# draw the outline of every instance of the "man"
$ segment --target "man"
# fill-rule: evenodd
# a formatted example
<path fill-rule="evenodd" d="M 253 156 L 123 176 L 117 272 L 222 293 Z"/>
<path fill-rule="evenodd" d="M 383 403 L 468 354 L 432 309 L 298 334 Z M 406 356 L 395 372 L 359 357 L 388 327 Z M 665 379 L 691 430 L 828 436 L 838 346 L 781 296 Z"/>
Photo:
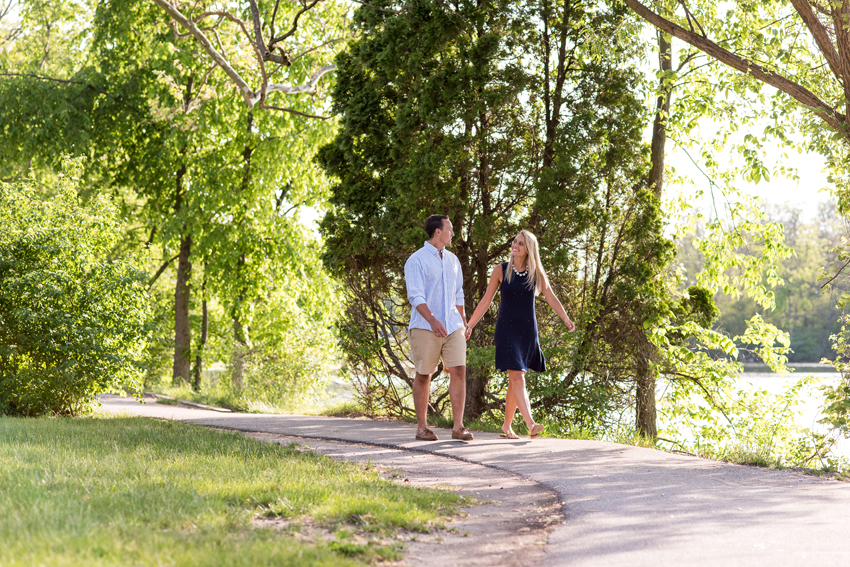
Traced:
<path fill-rule="evenodd" d="M 431 441 L 439 439 L 427 426 L 427 410 L 430 393 L 430 382 L 441 358 L 450 375 L 449 392 L 454 424 L 451 438 L 472 441 L 474 436 L 463 425 L 466 383 L 466 342 L 465 338 L 466 320 L 464 307 L 463 280 L 460 263 L 456 256 L 444 248 L 450 244 L 454 234 L 451 222 L 446 215 L 432 215 L 425 221 L 425 231 L 430 239 L 408 259 L 405 265 L 405 279 L 408 297 L 413 309 L 409 326 L 409 339 L 416 372 L 413 387 L 413 396 L 418 428 L 415 439 Z"/>

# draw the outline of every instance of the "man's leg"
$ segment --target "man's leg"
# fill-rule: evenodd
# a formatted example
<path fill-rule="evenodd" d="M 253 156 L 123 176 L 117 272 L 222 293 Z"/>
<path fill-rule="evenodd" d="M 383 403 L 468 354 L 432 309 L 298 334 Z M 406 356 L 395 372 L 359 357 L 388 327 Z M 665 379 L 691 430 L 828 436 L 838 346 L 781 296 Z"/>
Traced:
<path fill-rule="evenodd" d="M 412 391 L 415 411 L 417 420 L 418 433 L 421 433 L 428 428 L 427 421 L 427 411 L 430 392 L 430 387 L 431 375 L 425 374 L 421 374 L 417 372 L 415 375 Z"/>
<path fill-rule="evenodd" d="M 463 427 L 463 417 L 465 405 L 466 383 L 466 365 L 462 366 L 455 366 L 449 368 L 450 379 L 449 392 L 453 416 L 454 428 L 455 432 Z"/>

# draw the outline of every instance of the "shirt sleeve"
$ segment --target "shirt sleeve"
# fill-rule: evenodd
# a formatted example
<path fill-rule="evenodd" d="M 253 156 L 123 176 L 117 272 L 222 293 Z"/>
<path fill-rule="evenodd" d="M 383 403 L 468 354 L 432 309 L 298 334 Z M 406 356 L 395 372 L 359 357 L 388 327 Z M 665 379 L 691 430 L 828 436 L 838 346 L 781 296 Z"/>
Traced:
<path fill-rule="evenodd" d="M 415 257 L 411 257 L 407 261 L 404 268 L 405 280 L 407 291 L 407 296 L 413 310 L 420 305 L 426 303 L 424 284 L 424 280 L 421 271 L 421 264 Z"/>
<path fill-rule="evenodd" d="M 457 271 L 455 293 L 455 306 L 465 306 L 464 298 L 465 298 L 463 290 L 463 278 L 462 269 L 459 260 L 455 256 L 455 260 Z"/>

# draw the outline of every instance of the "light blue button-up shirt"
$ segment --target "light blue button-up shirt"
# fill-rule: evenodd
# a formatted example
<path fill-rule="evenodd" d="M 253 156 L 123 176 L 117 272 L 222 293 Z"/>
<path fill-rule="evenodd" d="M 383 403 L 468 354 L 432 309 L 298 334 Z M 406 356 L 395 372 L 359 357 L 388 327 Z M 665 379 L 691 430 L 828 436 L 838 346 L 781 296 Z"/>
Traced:
<path fill-rule="evenodd" d="M 463 279 L 460 262 L 456 256 L 444 248 L 442 258 L 437 248 L 426 241 L 423 247 L 415 252 L 406 262 L 404 271 L 408 298 L 412 308 L 411 320 L 408 329 L 422 329 L 431 330 L 431 326 L 417 310 L 417 306 L 425 303 L 433 314 L 444 326 L 449 335 L 465 326 L 456 306 L 464 306 Z"/>

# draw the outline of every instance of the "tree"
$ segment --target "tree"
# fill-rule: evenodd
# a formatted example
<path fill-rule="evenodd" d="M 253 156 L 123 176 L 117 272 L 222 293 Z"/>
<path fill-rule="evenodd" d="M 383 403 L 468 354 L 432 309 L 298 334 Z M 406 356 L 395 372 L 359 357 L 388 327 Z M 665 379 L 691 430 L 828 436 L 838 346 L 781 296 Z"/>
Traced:
<path fill-rule="evenodd" d="M 41 189 L 51 197 L 48 201 L 41 199 L 32 181 L 14 185 L 0 182 L 0 221 L 4 227 L 0 240 L 0 412 L 28 416 L 48 414 L 75 415 L 88 409 L 96 394 L 124 387 L 136 392 L 141 390 L 141 361 L 148 337 L 148 300 L 145 290 L 146 277 L 137 258 L 130 256 L 108 259 L 107 255 L 119 237 L 120 222 L 115 207 L 102 197 L 86 206 L 81 205 L 77 196 L 79 165 L 68 164 L 63 175 L 48 178 Z"/>
<path fill-rule="evenodd" d="M 192 344 L 191 328 L 200 323 L 202 340 L 208 332 L 210 301 L 227 306 L 230 335 L 237 344 L 228 358 L 238 370 L 240 348 L 252 356 L 251 329 L 252 316 L 269 304 L 265 298 L 278 292 L 288 270 L 305 279 L 321 276 L 314 269 L 300 265 L 313 237 L 299 225 L 299 210 L 319 203 L 327 186 L 311 159 L 315 147 L 326 140 L 333 128 L 324 121 L 305 119 L 298 114 L 315 114 L 325 103 L 320 91 L 295 99 L 290 106 L 293 112 L 251 114 L 241 97 L 205 58 L 201 47 L 192 37 L 176 37 L 158 8 L 144 1 L 97 3 L 90 34 L 84 38 L 87 51 L 82 61 L 51 78 L 26 67 L 25 43 L 15 48 L 17 72 L 7 74 L 0 97 L 13 101 L 23 92 L 39 93 L 24 106 L 4 105 L 4 163 L 7 167 L 52 169 L 65 151 L 85 156 L 85 176 L 96 190 L 82 190 L 85 197 L 104 190 L 119 204 L 126 222 L 122 247 L 146 250 L 151 257 L 151 284 L 154 295 L 165 292 L 162 286 L 171 285 L 174 300 L 159 320 L 163 326 L 173 322 L 172 372 L 177 381 L 198 381 L 206 340 Z M 324 56 L 321 48 L 301 55 L 289 73 L 293 80 L 308 75 L 316 59 Z M 223 29 L 216 28 L 217 39 L 229 52 L 238 42 Z M 207 324 L 192 319 L 193 308 L 206 313 Z M 316 29 L 302 24 L 302 30 L 315 35 Z M 314 324 L 327 326 L 323 320 L 310 317 Z M 192 287 L 203 289 L 199 301 Z M 302 297 L 296 303 L 312 303 Z"/>
<path fill-rule="evenodd" d="M 818 278 L 824 268 L 837 260 L 837 255 L 830 250 L 840 240 L 845 230 L 834 201 L 820 204 L 816 219 L 804 223 L 801 210 L 767 203 L 763 206 L 767 222 L 779 223 L 783 228 L 786 244 L 796 252 L 793 256 L 781 260 L 775 267 L 776 272 L 786 283 L 775 290 L 775 310 L 764 310 L 748 297 L 734 298 L 721 292 L 715 297 L 722 316 L 718 320 L 719 327 L 732 336 L 743 335 L 746 329 L 746 321 L 760 311 L 765 321 L 788 331 L 790 338 L 789 362 L 816 362 L 824 358 L 834 358 L 829 337 L 839 331 L 837 300 L 835 292 L 825 294 Z M 680 257 L 685 263 L 690 274 L 698 273 L 705 259 L 692 247 L 693 236 L 688 236 L 680 243 Z M 746 255 L 748 250 L 739 250 Z"/>
<path fill-rule="evenodd" d="M 639 0 L 622 0 L 639 17 L 690 46 L 691 51 L 706 55 L 716 76 L 693 84 L 699 84 L 689 94 L 689 106 L 698 112 L 687 120 L 691 128 L 697 117 L 708 109 L 722 109 L 718 113 L 733 117 L 728 129 L 733 131 L 756 116 L 767 117 L 769 121 L 764 133 L 787 146 L 801 146 L 825 156 L 841 214 L 849 214 L 848 151 L 850 139 L 850 65 L 850 26 L 850 2 L 843 0 L 778 2 L 771 0 L 752 2 L 736 2 L 725 5 L 726 13 L 719 17 L 717 4 L 679 2 L 678 6 L 663 4 L 652 10 Z M 748 179 L 755 182 L 767 177 L 768 173 L 758 156 L 760 142 L 757 136 L 748 133 L 739 148 L 749 165 Z M 728 98 L 730 91 L 750 101 L 766 102 L 761 89 L 765 84 L 777 89 L 769 104 L 753 110 L 741 121 L 737 108 L 731 108 Z M 848 264 L 838 263 L 827 284 L 834 285 Z M 803 143 L 795 144 L 788 134 L 797 128 L 806 135 Z M 779 170 L 787 175 L 788 169 L 783 166 Z M 846 299 L 846 294 L 841 294 L 841 303 Z"/>
<path fill-rule="evenodd" d="M 305 115 L 297 110 L 269 104 L 270 93 L 300 94 L 314 92 L 322 76 L 336 69 L 334 65 L 324 65 L 316 69 L 305 83 L 298 86 L 270 82 L 279 71 L 289 69 L 292 64 L 311 52 L 328 53 L 328 46 L 347 40 L 344 36 L 326 37 L 316 33 L 316 28 L 324 32 L 337 29 L 342 12 L 332 4 L 319 5 L 319 0 L 298 0 L 299 9 L 295 10 L 285 4 L 281 11 L 280 0 L 275 0 L 274 4 L 264 2 L 265 10 L 261 10 L 256 0 L 249 0 L 249 18 L 234 5 L 231 10 L 216 3 L 193 3 L 186 15 L 181 12 L 176 1 L 172 3 L 167 0 L 152 0 L 171 17 L 175 35 L 179 25 L 200 44 L 213 64 L 221 69 L 237 88 L 249 108 L 268 109 Z M 227 24 L 236 28 L 238 36 L 236 56 L 227 57 L 218 32 Z M 250 72 L 260 84 L 259 88 L 253 89 L 243 76 Z M 307 27 L 298 20 L 308 12 L 307 17 L 318 21 Z M 281 29 L 275 28 L 286 18 L 292 18 Z M 209 34 L 214 34 L 218 47 L 208 38 Z M 270 72 L 266 64 L 277 64 Z M 293 78 L 301 78 L 297 72 L 289 74 Z M 247 53 L 252 53 L 254 57 L 247 57 Z"/>
<path fill-rule="evenodd" d="M 653 279 L 673 250 L 662 234 L 658 199 L 647 187 L 648 149 L 639 140 L 647 115 L 631 89 L 639 79 L 626 62 L 628 42 L 613 50 L 596 38 L 618 36 L 622 15 L 606 8 L 537 2 L 520 6 L 502 2 L 454 3 L 415 1 L 400 15 L 361 8 L 354 16 L 361 37 L 337 58 L 338 73 L 333 105 L 342 127 L 334 142 L 321 150 L 319 160 L 338 181 L 330 200 L 333 207 L 321 225 L 327 241 L 326 265 L 343 280 L 346 311 L 339 328 L 352 371 L 362 379 L 365 393 L 399 412 L 410 411 L 396 384 L 412 382 L 405 333 L 409 313 L 401 270 L 407 257 L 425 240 L 420 224 L 433 211 L 449 214 L 459 234 L 454 247 L 464 269 L 465 308 L 470 312 L 484 293 L 493 264 L 505 255 L 511 237 L 523 226 L 538 233 L 552 283 L 580 328 L 573 341 L 541 308 L 541 334 L 551 370 L 529 379 L 532 396 L 553 420 L 598 424 L 610 417 L 609 409 L 633 402 L 639 314 L 649 318 L 659 300 Z M 468 355 L 467 414 L 474 417 L 499 406 L 499 382 L 492 368 L 492 330 L 496 314 L 490 312 L 478 328 Z M 439 391 L 431 409 L 442 412 L 446 396 Z"/>
<path fill-rule="evenodd" d="M 715 7 L 701 6 L 696 15 L 685 2 L 679 3 L 685 14 L 677 15 L 672 9 L 659 14 L 637 0 L 622 0 L 636 14 L 663 32 L 678 38 L 724 66 L 744 74 L 750 80 L 745 87 L 756 93 L 759 89 L 752 81 L 772 86 L 810 113 L 816 120 L 803 125 L 815 137 L 810 145 L 825 155 L 836 172 L 844 171 L 846 147 L 849 141 L 850 91 L 850 44 L 846 22 L 850 14 L 850 0 L 815 1 L 791 0 L 790 4 L 768 0 L 750 3 L 733 3 L 723 20 L 716 20 Z M 806 36 L 811 37 L 817 50 L 813 52 Z M 712 25 L 703 25 L 697 16 L 703 16 Z M 832 140 L 841 141 L 840 147 L 833 147 Z M 842 196 L 841 206 L 846 207 Z"/>

